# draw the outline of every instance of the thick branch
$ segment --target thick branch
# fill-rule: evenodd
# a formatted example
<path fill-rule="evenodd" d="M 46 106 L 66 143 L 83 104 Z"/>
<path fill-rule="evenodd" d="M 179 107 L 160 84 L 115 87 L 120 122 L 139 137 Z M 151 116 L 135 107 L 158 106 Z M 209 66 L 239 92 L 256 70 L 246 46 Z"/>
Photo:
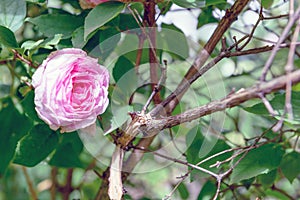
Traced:
<path fill-rule="evenodd" d="M 156 119 L 161 122 L 159 124 L 160 129 L 170 128 L 171 127 L 200 118 L 201 117 L 218 111 L 222 111 L 226 109 L 226 108 L 230 108 L 239 105 L 244 102 L 251 99 L 255 98 L 259 98 L 259 94 L 268 94 L 281 89 L 285 88 L 286 84 L 287 74 L 274 79 L 268 82 L 262 82 L 257 85 L 247 89 L 242 90 L 228 96 L 223 99 L 211 102 L 207 104 L 197 108 L 186 111 L 178 115 L 168 117 L 161 119 Z M 300 83 L 300 69 L 291 73 L 290 77 L 292 84 Z M 155 125 L 158 125 L 156 121 Z"/>
<path fill-rule="evenodd" d="M 156 12 L 155 8 L 156 4 L 154 0 L 149 0 L 145 2 L 144 3 L 144 24 L 150 27 L 148 31 L 149 31 L 149 38 L 150 48 L 149 53 L 150 73 L 150 77 L 152 85 L 152 90 L 154 90 L 159 78 L 158 77 L 158 66 L 156 54 L 156 25 L 155 16 Z M 161 102 L 159 93 L 157 93 L 153 98 L 154 103 L 157 104 Z"/>

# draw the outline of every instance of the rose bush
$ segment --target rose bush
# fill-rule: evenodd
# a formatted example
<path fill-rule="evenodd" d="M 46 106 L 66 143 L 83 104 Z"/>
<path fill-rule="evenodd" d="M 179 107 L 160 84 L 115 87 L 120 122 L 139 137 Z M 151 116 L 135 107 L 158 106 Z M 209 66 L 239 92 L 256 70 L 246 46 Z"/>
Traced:
<path fill-rule="evenodd" d="M 108 96 L 109 73 L 106 68 L 98 64 L 98 60 L 90 57 L 81 49 L 67 48 L 68 49 L 59 50 L 49 55 L 49 56 L 35 72 L 32 78 L 32 84 L 35 89 L 35 96 L 34 100 L 35 104 L 35 108 L 40 118 L 44 121 L 54 130 L 61 128 L 61 132 L 71 132 L 75 130 L 85 128 L 95 123 L 97 116 L 105 111 L 109 103 Z"/>

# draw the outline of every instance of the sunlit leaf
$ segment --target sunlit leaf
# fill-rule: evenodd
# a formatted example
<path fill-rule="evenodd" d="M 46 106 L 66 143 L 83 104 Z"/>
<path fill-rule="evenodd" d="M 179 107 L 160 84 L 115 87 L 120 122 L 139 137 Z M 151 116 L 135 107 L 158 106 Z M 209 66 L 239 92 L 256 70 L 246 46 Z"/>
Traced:
<path fill-rule="evenodd" d="M 117 16 L 124 8 L 125 4 L 124 4 L 120 2 L 113 1 L 111 2 L 102 3 L 97 6 L 89 13 L 85 19 L 84 28 L 84 39 L 86 40 L 90 34 Z"/>
<path fill-rule="evenodd" d="M 261 0 L 261 2 L 262 6 L 266 9 L 271 8 L 269 7 L 273 4 L 273 0 Z"/>
<path fill-rule="evenodd" d="M 26 4 L 25 0 L 1 0 L 0 3 L 1 3 L 0 10 L 0 25 L 4 26 L 8 28 L 14 32 L 18 30 L 22 25 L 24 21 L 24 19 L 26 15 Z"/>
<path fill-rule="evenodd" d="M 204 7 L 206 2 L 205 0 L 172 0 L 173 3 L 178 5 L 179 6 L 186 8 L 197 8 Z"/>
<path fill-rule="evenodd" d="M 29 19 L 28 21 L 34 24 L 38 27 L 38 30 L 48 37 L 53 37 L 57 34 L 62 34 L 63 38 L 67 38 L 71 37 L 72 33 L 79 27 L 83 25 L 83 18 L 79 16 L 72 15 L 66 14 L 44 14 L 46 15 L 41 15 L 37 17 Z"/>
<path fill-rule="evenodd" d="M 265 174 L 278 167 L 280 163 L 284 153 L 283 149 L 279 146 L 274 144 L 268 144 L 260 147 L 256 149 L 251 150 L 239 163 L 233 170 L 231 175 L 230 178 L 230 183 L 236 183 L 242 180 L 248 179 L 261 174 Z M 240 157 L 239 157 L 233 161 L 236 162 Z"/>

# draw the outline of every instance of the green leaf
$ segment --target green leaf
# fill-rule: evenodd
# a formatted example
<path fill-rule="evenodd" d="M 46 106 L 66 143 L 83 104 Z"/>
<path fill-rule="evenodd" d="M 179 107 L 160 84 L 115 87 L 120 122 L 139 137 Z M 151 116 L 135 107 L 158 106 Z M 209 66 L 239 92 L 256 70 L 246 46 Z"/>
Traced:
<path fill-rule="evenodd" d="M 261 0 L 261 2 L 262 6 L 266 9 L 271 8 L 269 7 L 273 4 L 273 0 Z"/>
<path fill-rule="evenodd" d="M 211 6 L 212 5 L 213 6 L 218 4 L 222 4 L 228 2 L 225 0 L 206 0 L 205 6 L 206 5 L 207 6 Z"/>
<path fill-rule="evenodd" d="M 213 17 L 213 13 L 212 15 L 213 10 L 212 6 L 210 6 L 202 9 L 201 8 L 201 12 L 199 16 L 198 17 L 198 21 L 197 28 L 199 28 L 209 23 L 215 23 L 219 21 L 217 19 Z"/>
<path fill-rule="evenodd" d="M 298 68 L 300 68 L 300 59 L 295 59 L 294 62 L 295 66 Z"/>
<path fill-rule="evenodd" d="M 273 109 L 279 113 L 279 115 L 284 113 L 285 98 L 285 94 L 276 94 L 274 98 L 270 101 L 269 101 L 273 108 Z M 300 92 L 293 91 L 292 94 L 292 98 L 291 103 L 293 108 L 294 120 L 299 121 L 300 121 Z M 263 103 L 259 103 L 255 105 L 250 107 L 245 108 L 243 109 L 249 112 L 255 114 L 268 116 L 270 115 L 268 111 L 265 107 Z"/>
<path fill-rule="evenodd" d="M 24 19 L 26 15 L 26 4 L 25 0 L 1 0 L 0 3 L 1 4 L 0 9 L 0 25 L 4 26 L 10 29 L 14 32 L 18 30 L 22 25 L 24 21 Z"/>
<path fill-rule="evenodd" d="M 29 134 L 24 137 L 20 142 L 16 151 L 16 155 L 14 161 L 14 163 L 20 164 L 25 166 L 32 167 L 44 160 L 54 149 L 56 146 L 58 142 L 58 136 L 56 132 L 51 130 L 48 125 L 44 124 L 39 124 L 32 128 L 32 129 Z"/>
<path fill-rule="evenodd" d="M 84 39 L 86 40 L 90 34 L 114 18 L 124 9 L 125 6 L 126 5 L 120 2 L 113 1 L 111 2 L 107 2 L 100 4 L 90 11 L 90 12 L 85 19 L 84 28 Z"/>
<path fill-rule="evenodd" d="M 121 56 L 117 61 L 113 69 L 112 73 L 116 83 L 117 82 L 128 72 L 133 71 L 134 71 L 134 66 L 132 62 L 125 57 L 123 56 Z"/>
<path fill-rule="evenodd" d="M 230 184 L 239 182 L 239 181 L 251 178 L 261 174 L 265 174 L 278 167 L 280 163 L 283 156 L 284 152 L 280 146 L 273 144 L 267 144 L 255 149 L 250 151 L 240 162 L 233 170 L 230 179 Z M 240 157 L 239 157 L 234 161 L 236 162 Z"/>
<path fill-rule="evenodd" d="M 209 181 L 206 182 L 203 186 L 199 194 L 197 199 L 200 200 L 209 200 L 213 198 L 215 194 L 217 189 L 216 184 L 209 180 Z"/>
<path fill-rule="evenodd" d="M 300 154 L 297 152 L 293 151 L 293 152 L 287 154 L 283 157 L 282 162 L 280 166 L 282 172 L 288 180 L 292 183 L 295 178 L 300 174 Z"/>
<path fill-rule="evenodd" d="M 133 110 L 132 106 L 124 105 L 125 106 L 116 105 L 112 104 L 112 106 L 109 106 L 107 110 L 101 115 L 102 117 L 101 123 L 103 131 L 104 131 L 104 135 L 106 135 L 119 127 L 126 122 L 129 118 L 128 112 L 132 112 Z M 112 110 L 111 108 L 113 108 L 113 112 Z"/>
<path fill-rule="evenodd" d="M 25 1 L 37 4 L 41 4 L 46 2 L 46 0 L 27 0 Z"/>
<path fill-rule="evenodd" d="M 38 26 L 38 30 L 48 37 L 53 37 L 57 34 L 61 34 L 64 36 L 61 38 L 65 39 L 71 37 L 73 32 L 74 31 L 79 27 L 83 25 L 83 18 L 79 16 L 72 15 L 66 14 L 47 14 L 45 15 L 41 15 L 37 17 L 29 19 L 28 21 Z"/>
<path fill-rule="evenodd" d="M 180 195 L 181 199 L 188 199 L 189 195 L 189 192 L 185 184 L 182 182 L 178 187 L 177 189 Z"/>
<path fill-rule="evenodd" d="M 54 166 L 61 167 L 69 168 L 74 167 L 79 167 L 79 168 L 83 167 L 83 165 L 79 158 L 79 156 L 83 149 L 83 145 L 76 131 L 71 133 L 66 133 L 62 135 L 60 139 L 61 141 L 56 149 L 55 153 L 54 154 L 49 162 L 49 164 Z"/>
<path fill-rule="evenodd" d="M 181 7 L 188 8 L 197 8 L 204 7 L 206 2 L 205 0 L 173 0 L 171 1 Z"/>
<path fill-rule="evenodd" d="M 134 29 L 138 29 L 140 32 L 139 26 L 134 18 L 131 14 L 124 14 L 122 13 L 118 16 L 120 16 L 119 27 L 122 31 L 125 31 Z"/>
<path fill-rule="evenodd" d="M 99 42 L 100 42 L 99 46 L 100 54 L 99 58 L 102 60 L 105 60 L 116 47 L 121 38 L 121 35 L 119 31 L 114 27 L 110 27 L 106 29 L 100 31 Z"/>
<path fill-rule="evenodd" d="M 35 109 L 34 98 L 34 91 L 29 91 L 31 92 L 28 92 L 24 99 L 21 102 L 21 104 L 23 108 L 26 115 L 33 120 L 39 122 L 43 122 L 38 116 L 38 115 Z"/>
<path fill-rule="evenodd" d="M 41 48 L 50 49 L 50 50 L 54 48 L 54 46 L 58 44 L 62 38 L 62 34 L 56 34 L 54 37 L 48 38 L 45 40 L 43 39 L 36 41 L 29 40 L 24 42 L 21 46 L 24 50 L 24 51 L 28 51 L 28 56 L 31 57 L 37 50 Z"/>
<path fill-rule="evenodd" d="M 86 44 L 88 40 L 89 39 L 85 40 L 84 39 L 84 27 L 82 26 L 78 28 L 73 32 L 72 37 L 72 39 L 71 39 L 73 47 L 78 48 L 83 48 Z"/>
<path fill-rule="evenodd" d="M 7 47 L 10 48 L 18 48 L 18 44 L 15 37 L 13 32 L 7 28 L 3 26 L 0 25 L 0 44 L 2 44 Z"/>
<path fill-rule="evenodd" d="M 200 129 L 201 128 L 195 127 L 189 131 L 186 137 L 186 144 L 188 148 L 186 154 L 188 163 L 196 164 L 201 161 L 213 155 L 222 151 L 230 148 L 230 146 L 228 145 L 223 141 L 213 137 L 206 136 L 204 137 Z M 209 170 L 215 172 L 219 171 L 222 167 L 218 168 L 214 167 L 215 168 L 211 168 L 210 166 L 218 161 L 224 160 L 229 157 L 230 157 L 232 153 L 228 152 L 230 153 L 225 153 L 219 156 L 215 157 L 200 165 L 199 166 L 201 167 Z M 207 176 L 207 174 L 204 175 L 203 172 L 198 171 L 193 169 L 191 179 L 193 180 L 195 176 L 199 175 L 202 176 Z"/>
<path fill-rule="evenodd" d="M 262 185 L 266 188 L 268 188 L 272 185 L 273 185 L 277 175 L 277 169 L 275 169 L 266 174 L 259 175 L 258 178 L 259 182 L 263 184 Z"/>
<path fill-rule="evenodd" d="M 0 152 L 0 178 L 5 172 L 7 167 L 13 158 L 14 156 L 17 143 L 24 135 L 26 135 L 32 126 L 32 121 L 24 115 L 18 112 L 18 111 L 15 107 L 11 98 L 7 97 L 8 98 L 0 99 L 0 117 L 1 121 L 0 138 L 0 146 L 2 150 Z"/>
<path fill-rule="evenodd" d="M 170 53 L 172 56 L 178 59 L 185 60 L 189 55 L 189 48 L 187 40 L 183 32 L 173 24 L 170 25 L 166 24 L 162 24 L 162 28 L 163 28 L 159 35 L 160 37 L 161 35 L 162 42 L 164 45 L 163 50 Z"/>

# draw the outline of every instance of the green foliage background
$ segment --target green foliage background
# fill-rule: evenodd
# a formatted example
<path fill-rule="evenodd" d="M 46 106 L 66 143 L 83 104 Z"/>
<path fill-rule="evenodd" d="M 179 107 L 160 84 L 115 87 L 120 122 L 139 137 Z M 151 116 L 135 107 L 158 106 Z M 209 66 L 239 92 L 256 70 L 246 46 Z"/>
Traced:
<path fill-rule="evenodd" d="M 125 4 L 120 2 L 107 2 L 89 10 L 82 10 L 77 1 L 65 0 L 56 1 L 56 7 L 48 7 L 45 0 L 0 0 L 0 136 L 0 199 L 29 199 L 31 195 L 24 170 L 28 173 L 39 199 L 50 199 L 51 195 L 50 189 L 54 172 L 57 180 L 57 186 L 64 186 L 67 175 L 72 170 L 72 181 L 73 191 L 69 198 L 94 199 L 102 180 L 94 171 L 101 174 L 105 169 L 114 146 L 101 146 L 101 141 L 112 141 L 111 137 L 103 134 L 114 130 L 128 119 L 127 111 L 139 111 L 152 91 L 147 85 L 136 90 L 136 99 L 129 106 L 127 98 L 131 88 L 135 88 L 136 73 L 132 73 L 136 61 L 138 34 L 139 26 Z M 251 145 L 262 134 L 263 141 L 249 151 L 222 184 L 220 199 L 250 199 L 267 197 L 281 199 L 299 198 L 300 194 L 299 187 L 300 159 L 298 138 L 299 134 L 300 93 L 298 84 L 293 89 L 292 103 L 294 110 L 294 120 L 283 119 L 284 128 L 276 134 L 269 128 L 280 119 L 280 115 L 274 117 L 270 116 L 263 103 L 259 99 L 252 100 L 237 107 L 226 110 L 227 117 L 220 132 L 222 136 L 218 141 L 213 134 L 207 134 L 210 122 L 209 117 L 204 117 L 191 124 L 185 124 L 171 128 L 174 136 L 168 135 L 168 131 L 163 132 L 164 138 L 157 137 L 149 149 L 156 150 L 174 140 L 177 146 L 185 151 L 181 152 L 173 148 L 171 154 L 176 158 L 195 164 L 219 152 Z M 102 157 L 98 158 L 83 146 L 93 144 L 85 143 L 77 132 L 62 134 L 57 131 L 53 131 L 42 121 L 38 117 L 34 109 L 34 91 L 25 84 L 31 77 L 35 69 L 52 51 L 68 47 L 81 48 L 94 57 L 98 57 L 100 63 L 108 66 L 112 76 L 110 91 L 111 104 L 115 101 L 120 104 L 118 116 L 110 108 L 103 114 L 98 126 L 102 128 L 97 140 Z M 151 154 L 147 154 L 141 161 L 141 166 L 157 169 L 137 176 L 133 174 L 124 186 L 128 191 L 126 199 L 138 198 L 143 199 L 161 198 L 170 193 L 178 181 L 176 177 L 181 176 L 191 169 L 186 166 L 172 163 L 167 164 Z M 159 45 L 158 54 L 160 60 L 168 59 L 168 68 L 173 69 L 167 74 L 169 88 L 162 92 L 164 98 L 174 89 L 184 75 L 192 61 L 193 55 L 199 50 L 181 30 L 173 24 L 161 23 L 157 40 Z M 227 95 L 233 87 L 237 90 L 254 84 L 260 75 L 262 66 L 269 54 L 265 53 L 237 58 L 227 58 L 215 66 L 221 71 Z M 197 29 L 202 34 L 195 43 L 203 44 L 208 41 L 205 36 L 206 30 L 211 29 L 220 21 L 213 13 L 217 10 L 221 12 L 229 8 L 230 4 L 223 0 L 190 1 L 180 0 L 158 2 L 158 10 L 163 16 L 170 12 L 171 5 L 181 6 L 180 9 L 199 10 Z M 211 199 L 216 191 L 216 181 L 202 172 L 193 170 L 187 179 L 180 184 L 173 195 L 174 199 Z M 213 84 L 214 76 L 206 76 L 205 81 L 200 80 L 190 87 L 196 92 L 196 102 L 188 96 L 183 99 L 172 114 L 178 114 L 184 110 L 202 105 L 211 100 L 204 84 Z M 198 166 L 218 173 L 230 168 L 240 155 L 218 167 L 211 167 L 214 163 L 228 159 L 233 155 L 234 150 L 216 157 Z M 267 22 L 256 30 L 255 36 L 263 38 L 270 34 L 269 29 L 273 30 L 275 35 L 280 33 L 285 19 Z M 274 15 L 287 14 L 287 4 L 279 0 L 261 0 L 262 7 Z M 241 38 L 244 34 L 236 29 L 248 32 L 246 21 L 238 20 L 226 34 L 227 42 L 233 45 L 232 35 Z M 285 101 L 284 90 L 267 96 L 273 107 L 279 114 L 283 113 Z M 282 75 L 283 57 L 287 57 L 288 50 L 282 49 L 276 58 L 272 68 L 275 75 Z M 143 8 L 141 3 L 130 3 L 131 8 L 142 14 Z M 253 48 L 265 44 L 260 40 L 253 40 L 248 46 Z M 130 80 L 122 85 L 115 85 L 126 73 Z M 148 49 L 144 49 L 141 64 L 148 63 Z M 147 68 L 141 68 L 141 76 L 147 77 Z M 299 57 L 295 61 L 295 66 L 299 68 Z M 212 54 L 212 58 L 219 53 L 217 49 Z M 21 55 L 24 59 L 16 59 L 16 54 Z M 55 198 L 62 199 L 58 191 Z M 134 33 L 130 34 L 125 31 L 132 29 Z M 120 52 L 126 52 L 116 59 Z M 249 9 L 242 14 L 254 11 Z"/>

